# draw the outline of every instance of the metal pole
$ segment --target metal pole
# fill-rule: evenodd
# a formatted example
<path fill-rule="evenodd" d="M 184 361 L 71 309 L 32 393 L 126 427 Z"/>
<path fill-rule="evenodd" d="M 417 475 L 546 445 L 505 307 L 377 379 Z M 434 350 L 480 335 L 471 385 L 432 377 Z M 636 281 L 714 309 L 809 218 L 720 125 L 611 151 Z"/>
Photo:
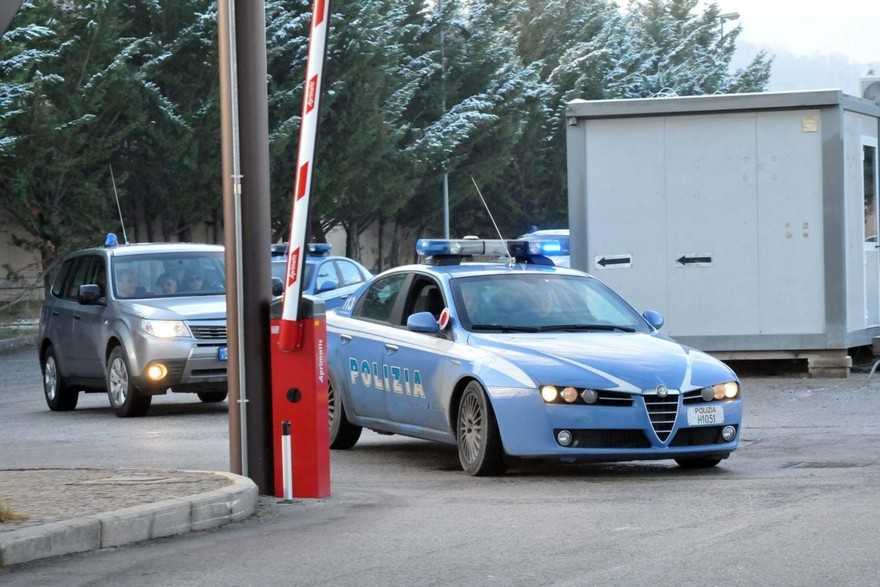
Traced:
<path fill-rule="evenodd" d="M 227 77 L 227 114 L 224 118 L 224 184 L 224 213 L 227 256 L 227 307 L 230 350 L 230 383 L 234 379 L 239 391 L 239 424 L 242 441 L 240 458 L 247 475 L 254 480 L 262 494 L 273 492 L 273 471 L 271 425 L 271 400 L 269 358 L 269 329 L 271 294 L 270 256 L 271 236 L 270 213 L 267 64 L 265 34 L 265 10 L 263 0 L 251 0 L 238 4 L 233 11 L 233 0 L 222 0 L 218 20 L 225 33 L 227 46 L 223 54 L 230 73 L 222 72 L 221 77 Z M 235 148 L 234 134 L 240 120 L 239 149 Z M 236 152 L 240 161 L 239 169 L 235 168 Z M 231 426 L 233 422 L 233 408 L 230 412 Z M 230 442 L 232 455 L 232 432 Z"/>
<path fill-rule="evenodd" d="M 224 227 L 227 304 L 227 339 L 230 345 L 229 362 L 227 372 L 228 380 L 229 422 L 229 451 L 230 469 L 233 473 L 247 475 L 246 398 L 242 398 L 241 391 L 245 389 L 241 345 L 241 303 L 239 271 L 239 241 L 240 213 L 239 198 L 236 193 L 240 194 L 240 170 L 236 57 L 234 27 L 234 0 L 219 0 L 218 5 L 218 42 L 220 66 L 220 97 L 222 148 Z"/>
<path fill-rule="evenodd" d="M 446 87 L 446 74 L 447 66 L 445 36 L 445 31 L 443 17 L 443 0 L 438 0 L 438 6 L 440 17 L 441 60 L 441 84 L 442 114 L 445 115 L 447 110 Z M 448 162 L 444 160 L 443 165 L 444 169 L 443 182 L 443 207 L 444 229 L 444 238 L 450 239 L 449 177 L 447 168 Z"/>

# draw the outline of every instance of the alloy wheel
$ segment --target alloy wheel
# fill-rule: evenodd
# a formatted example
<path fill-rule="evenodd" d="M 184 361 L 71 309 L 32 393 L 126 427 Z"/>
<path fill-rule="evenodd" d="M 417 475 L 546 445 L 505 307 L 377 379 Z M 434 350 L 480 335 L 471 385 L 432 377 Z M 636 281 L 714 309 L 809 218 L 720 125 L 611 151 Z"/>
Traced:
<path fill-rule="evenodd" d="M 464 460 L 468 463 L 474 463 L 479 457 L 485 436 L 484 429 L 485 420 L 482 408 L 478 399 L 473 393 L 468 393 L 464 399 L 460 409 L 459 422 L 459 440 L 462 447 Z"/>
<path fill-rule="evenodd" d="M 111 363 L 110 372 L 110 394 L 115 406 L 122 406 L 125 402 L 127 398 L 128 388 L 128 376 L 127 369 L 122 359 L 118 357 Z"/>
<path fill-rule="evenodd" d="M 57 368 L 54 357 L 49 356 L 46 361 L 44 369 L 44 387 L 47 398 L 51 401 L 54 401 L 57 393 L 58 378 L 57 373 Z"/>

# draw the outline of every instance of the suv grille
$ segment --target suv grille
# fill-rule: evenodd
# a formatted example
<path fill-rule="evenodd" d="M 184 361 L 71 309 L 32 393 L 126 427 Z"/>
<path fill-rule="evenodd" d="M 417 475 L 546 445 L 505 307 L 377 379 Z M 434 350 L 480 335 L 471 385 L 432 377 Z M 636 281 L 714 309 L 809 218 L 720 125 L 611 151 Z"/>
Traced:
<path fill-rule="evenodd" d="M 653 427 L 658 437 L 662 442 L 666 442 L 673 428 L 677 414 L 678 404 L 678 395 L 670 395 L 664 398 L 654 395 L 644 396 L 646 408 Z"/>
<path fill-rule="evenodd" d="M 190 322 L 189 326 L 193 335 L 196 339 L 207 340 L 226 340 L 227 336 L 227 330 L 225 325 L 195 325 Z"/>

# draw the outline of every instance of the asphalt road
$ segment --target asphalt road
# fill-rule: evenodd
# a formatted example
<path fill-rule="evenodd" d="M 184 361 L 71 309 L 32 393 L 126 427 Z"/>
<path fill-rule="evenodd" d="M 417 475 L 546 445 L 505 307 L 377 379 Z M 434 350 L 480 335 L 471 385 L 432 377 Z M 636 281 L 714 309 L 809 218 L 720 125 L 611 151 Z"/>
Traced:
<path fill-rule="evenodd" d="M 333 499 L 284 506 L 266 498 L 256 519 L 215 532 L 199 533 L 145 545 L 57 559 L 0 572 L 2 585 L 308 585 L 557 584 L 748 585 L 879 584 L 876 568 L 880 562 L 880 378 L 869 387 L 861 374 L 846 381 L 785 378 L 745 380 L 747 422 L 743 447 L 715 471 L 685 473 L 670 463 L 601 465 L 521 464 L 504 478 L 472 479 L 459 471 L 454 450 L 419 441 L 368 434 L 354 451 L 333 454 Z M 31 353 L 0 356 L 0 468 L 53 465 L 140 466 L 223 469 L 227 464 L 225 409 L 197 404 L 185 397 L 159 398 L 149 418 L 125 421 L 112 416 L 104 396 L 86 396 L 75 413 L 50 414 L 43 403 L 35 359 Z"/>

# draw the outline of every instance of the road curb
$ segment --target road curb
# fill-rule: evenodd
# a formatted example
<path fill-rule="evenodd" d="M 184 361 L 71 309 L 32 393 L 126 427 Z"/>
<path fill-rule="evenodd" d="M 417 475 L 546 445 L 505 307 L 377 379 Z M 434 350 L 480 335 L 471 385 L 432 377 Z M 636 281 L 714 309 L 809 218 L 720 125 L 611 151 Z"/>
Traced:
<path fill-rule="evenodd" d="M 0 340 L 0 354 L 12 352 L 24 348 L 36 346 L 37 337 L 35 333 L 34 335 L 21 336 L 9 339 Z"/>
<path fill-rule="evenodd" d="M 0 534 L 0 568 L 41 559 L 114 547 L 218 527 L 248 518 L 256 509 L 258 494 L 257 486 L 251 480 L 231 473 L 208 471 L 183 471 L 191 473 L 205 473 L 224 477 L 232 481 L 231 485 L 207 492 L 80 518 L 45 524 Z"/>

